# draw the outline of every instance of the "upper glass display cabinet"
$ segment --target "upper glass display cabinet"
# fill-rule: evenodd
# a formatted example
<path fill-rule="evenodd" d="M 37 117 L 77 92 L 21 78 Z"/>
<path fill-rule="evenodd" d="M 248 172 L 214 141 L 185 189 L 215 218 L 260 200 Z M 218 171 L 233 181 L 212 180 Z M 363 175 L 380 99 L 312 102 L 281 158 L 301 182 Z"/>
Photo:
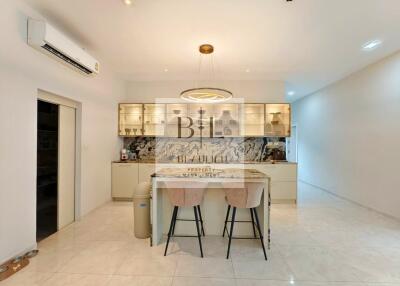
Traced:
<path fill-rule="evenodd" d="M 264 104 L 242 104 L 242 111 L 244 119 L 243 129 L 241 135 L 243 136 L 260 137 L 264 136 L 265 115 L 264 112 Z"/>
<path fill-rule="evenodd" d="M 289 137 L 290 133 L 291 115 L 290 104 L 241 103 L 197 104 L 178 103 L 156 104 L 120 103 L 119 106 L 119 136 L 127 137 L 142 136 L 175 137 L 200 137 L 241 137 Z"/>
<path fill-rule="evenodd" d="M 119 135 L 128 137 L 135 136 L 140 136 L 144 135 L 143 124 L 143 111 L 142 104 L 121 103 L 119 106 Z"/>
<path fill-rule="evenodd" d="M 143 124 L 144 134 L 146 136 L 164 136 L 165 132 L 166 112 L 166 104 L 143 104 L 143 116 L 144 120 Z"/>
<path fill-rule="evenodd" d="M 291 112 L 290 108 L 290 104 L 265 104 L 265 115 L 266 119 L 265 124 L 265 136 L 270 137 L 290 137 Z"/>

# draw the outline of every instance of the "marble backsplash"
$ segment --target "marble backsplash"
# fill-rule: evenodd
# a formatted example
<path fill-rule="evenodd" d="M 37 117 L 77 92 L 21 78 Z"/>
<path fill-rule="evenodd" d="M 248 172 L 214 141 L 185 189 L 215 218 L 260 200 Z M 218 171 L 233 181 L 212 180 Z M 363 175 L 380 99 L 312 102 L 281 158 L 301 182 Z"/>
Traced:
<path fill-rule="evenodd" d="M 203 138 L 201 142 L 199 138 L 180 138 L 154 137 L 135 137 L 133 138 L 124 138 L 124 147 L 130 151 L 131 157 L 136 159 L 163 162 L 194 162 L 214 162 L 215 160 L 221 162 L 235 163 L 249 161 L 286 160 L 286 154 L 285 138 L 250 137 L 214 138 Z"/>

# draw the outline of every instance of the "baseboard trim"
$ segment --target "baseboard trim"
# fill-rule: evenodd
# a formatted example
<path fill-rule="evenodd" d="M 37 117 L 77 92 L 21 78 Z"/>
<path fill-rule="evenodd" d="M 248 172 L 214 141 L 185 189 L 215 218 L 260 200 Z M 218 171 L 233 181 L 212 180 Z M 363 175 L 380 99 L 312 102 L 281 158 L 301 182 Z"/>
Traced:
<path fill-rule="evenodd" d="M 302 183 L 306 184 L 321 190 L 331 195 L 344 200 L 348 202 L 352 203 L 360 207 L 367 209 L 376 213 L 395 220 L 399 222 L 400 222 L 400 218 L 398 218 L 394 216 L 375 209 L 348 198 L 341 195 L 335 193 L 326 189 L 316 185 L 303 180 L 299 180 L 301 179 L 297 180 Z"/>
<path fill-rule="evenodd" d="M 297 200 L 295 199 L 271 199 L 271 203 L 274 204 L 297 204 Z"/>

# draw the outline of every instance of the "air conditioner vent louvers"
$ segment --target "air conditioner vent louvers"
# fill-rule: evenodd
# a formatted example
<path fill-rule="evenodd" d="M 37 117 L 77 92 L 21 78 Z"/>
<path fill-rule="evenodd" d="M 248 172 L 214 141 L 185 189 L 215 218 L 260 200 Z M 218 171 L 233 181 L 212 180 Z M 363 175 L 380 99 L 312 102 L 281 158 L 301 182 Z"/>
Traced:
<path fill-rule="evenodd" d="M 43 48 L 56 56 L 61 59 L 67 62 L 77 68 L 83 72 L 87 74 L 92 74 L 93 72 L 83 66 L 67 56 L 61 53 L 49 45 L 47 44 L 41 47 Z"/>

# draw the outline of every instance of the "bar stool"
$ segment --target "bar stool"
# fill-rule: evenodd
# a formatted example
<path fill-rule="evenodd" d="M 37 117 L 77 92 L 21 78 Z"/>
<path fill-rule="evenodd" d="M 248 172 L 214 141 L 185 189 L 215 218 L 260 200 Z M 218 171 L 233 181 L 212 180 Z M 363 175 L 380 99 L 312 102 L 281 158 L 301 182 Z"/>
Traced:
<path fill-rule="evenodd" d="M 203 257 L 203 253 L 201 239 L 201 233 L 203 236 L 205 235 L 202 216 L 201 214 L 200 205 L 202 203 L 207 185 L 207 182 L 191 182 L 173 181 L 169 181 L 164 183 L 167 189 L 167 194 L 170 201 L 174 208 L 168 233 L 168 236 L 164 256 L 166 256 L 170 239 L 172 237 L 198 237 L 199 244 L 200 248 L 201 257 Z M 195 221 L 196 225 L 197 232 L 197 236 L 183 235 L 175 235 L 175 228 L 177 220 L 184 221 Z M 177 218 L 179 207 L 193 207 L 195 220 L 185 219 L 179 219 Z M 201 225 L 201 230 L 200 232 L 199 221 Z"/>
<path fill-rule="evenodd" d="M 262 183 L 250 182 L 240 182 L 236 183 L 230 182 L 226 182 L 222 184 L 226 195 L 226 199 L 228 206 L 224 227 L 223 237 L 226 229 L 229 239 L 227 255 L 227 259 L 229 258 L 230 252 L 231 241 L 233 237 L 233 232 L 235 220 L 236 212 L 236 208 L 242 208 L 249 209 L 251 214 L 251 221 L 237 221 L 240 222 L 251 222 L 253 225 L 254 238 L 257 238 L 254 226 L 254 217 L 256 224 L 264 255 L 266 261 L 267 259 L 264 243 L 258 216 L 256 209 L 260 204 L 264 186 Z M 230 229 L 230 232 L 227 231 L 227 224 L 230 211 L 231 207 L 233 207 Z"/>

